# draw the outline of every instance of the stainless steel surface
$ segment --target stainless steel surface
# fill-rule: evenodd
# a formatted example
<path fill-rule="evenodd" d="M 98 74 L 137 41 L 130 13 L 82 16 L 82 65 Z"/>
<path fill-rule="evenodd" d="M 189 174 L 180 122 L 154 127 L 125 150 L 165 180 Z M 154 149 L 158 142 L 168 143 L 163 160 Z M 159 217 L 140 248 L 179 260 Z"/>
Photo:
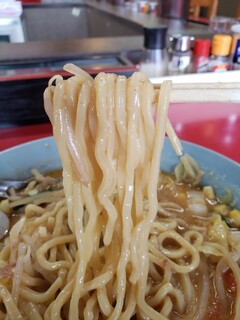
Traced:
<path fill-rule="evenodd" d="M 8 198 L 9 196 L 8 191 L 11 187 L 12 188 L 16 190 L 20 190 L 27 186 L 27 185 L 32 179 L 32 178 L 30 179 L 24 180 L 18 181 L 20 180 L 0 180 L 0 198 Z"/>
<path fill-rule="evenodd" d="M 172 45 L 173 50 L 183 52 L 190 50 L 191 46 L 191 37 L 189 36 L 175 36 L 177 37 L 173 37 L 173 47 Z"/>
<path fill-rule="evenodd" d="M 130 36 L 126 31 L 123 37 L 118 36 L 95 38 L 78 38 L 78 35 L 72 34 L 71 38 L 63 40 L 57 39 L 28 41 L 24 45 L 16 44 L 1 44 L 0 57 L 0 63 L 4 61 L 14 61 L 41 59 L 78 57 L 83 54 L 124 51 L 139 50 L 143 49 L 143 31 L 136 35 Z M 212 36 L 213 32 L 205 25 L 184 21 L 180 19 L 167 19 L 156 16 L 152 14 L 146 14 L 133 11 L 123 6 L 115 6 L 103 1 L 83 1 L 80 0 L 76 1 L 68 1 L 67 6 L 72 5 L 72 9 L 78 5 L 83 5 L 89 8 L 93 8 L 104 14 L 108 14 L 112 19 L 121 21 L 123 25 L 130 23 L 135 25 L 141 30 L 145 27 L 158 27 L 164 24 L 168 26 L 168 34 L 171 35 L 178 33 L 185 35 L 190 35 L 194 37 L 209 38 Z M 46 5 L 59 7 L 59 1 L 49 1 Z M 41 6 L 34 4 L 34 7 L 37 11 Z M 25 9 L 31 5 L 25 5 Z M 102 26 L 98 26 L 99 31 Z"/>
<path fill-rule="evenodd" d="M 121 17 L 117 17 L 108 13 L 80 3 L 78 4 L 66 3 L 55 5 L 56 4 L 25 5 L 23 8 L 23 13 L 21 19 L 23 24 L 26 41 L 64 40 L 75 39 L 81 39 L 103 37 L 110 37 L 138 35 L 142 35 L 142 27 L 136 23 L 125 19 Z"/>

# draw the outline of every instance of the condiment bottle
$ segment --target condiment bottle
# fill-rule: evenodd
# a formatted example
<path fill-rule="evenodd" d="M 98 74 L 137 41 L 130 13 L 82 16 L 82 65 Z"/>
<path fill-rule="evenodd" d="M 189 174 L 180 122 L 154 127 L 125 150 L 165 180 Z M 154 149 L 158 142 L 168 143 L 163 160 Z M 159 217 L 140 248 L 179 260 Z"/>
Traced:
<path fill-rule="evenodd" d="M 190 36 L 180 35 L 181 36 L 177 36 L 173 37 L 172 41 L 171 56 L 169 64 L 169 74 L 172 75 L 181 74 L 190 72 L 191 58 L 192 55 L 191 50 L 191 40 Z"/>
<path fill-rule="evenodd" d="M 231 27 L 232 37 L 232 42 L 230 55 L 230 59 L 231 69 L 235 68 L 234 67 L 233 65 L 234 63 L 233 61 L 236 49 L 238 39 L 240 39 L 240 24 L 235 24 Z"/>
<path fill-rule="evenodd" d="M 230 35 L 222 34 L 217 34 L 213 36 L 212 43 L 211 55 L 209 63 L 208 71 L 213 72 L 223 72 L 229 70 L 230 64 L 229 57 L 231 46 L 232 38 Z"/>
<path fill-rule="evenodd" d="M 167 26 L 162 26 L 158 28 L 144 28 L 144 45 L 145 49 L 143 53 L 142 59 L 140 62 L 139 67 L 140 71 L 144 72 L 148 77 L 153 78 L 159 77 L 167 75 L 168 71 L 168 55 L 166 47 Z"/>
<path fill-rule="evenodd" d="M 196 39 L 194 43 L 193 55 L 192 66 L 192 72 L 195 73 L 201 73 L 206 72 L 208 71 L 208 67 L 209 61 L 210 51 L 211 41 L 208 39 Z"/>
<path fill-rule="evenodd" d="M 240 24 L 235 24 L 231 27 L 232 37 L 231 53 L 232 54 L 234 54 L 236 49 L 236 45 L 239 38 L 240 40 Z"/>
<path fill-rule="evenodd" d="M 233 59 L 233 69 L 236 70 L 240 70 L 240 39 L 238 39 L 236 46 L 235 53 Z"/>

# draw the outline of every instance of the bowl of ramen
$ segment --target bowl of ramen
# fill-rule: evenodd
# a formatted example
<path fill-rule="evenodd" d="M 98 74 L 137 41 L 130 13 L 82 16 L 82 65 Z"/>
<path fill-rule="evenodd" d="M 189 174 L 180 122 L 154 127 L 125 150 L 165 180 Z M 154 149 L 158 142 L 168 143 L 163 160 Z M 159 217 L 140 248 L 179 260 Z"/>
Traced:
<path fill-rule="evenodd" d="M 10 224 L 9 231 L 1 241 L 0 256 L 0 313 L 2 318 L 17 319 L 130 319 L 239 319 L 240 315 L 240 165 L 217 153 L 197 145 L 182 141 L 181 149 L 167 117 L 169 82 L 164 83 L 160 91 L 157 104 L 153 86 L 143 74 L 137 73 L 127 79 L 122 76 L 100 74 L 94 79 L 74 66 L 69 67 L 73 76 L 66 80 L 58 76 L 50 80 L 44 95 L 45 108 L 53 127 L 54 136 L 34 141 L 5 151 L 0 154 L 0 179 L 23 179 L 33 177 L 22 190 L 8 189 L 8 198 L 0 201 L 0 210 L 9 216 Z M 153 116 L 156 112 L 156 122 Z"/>
<path fill-rule="evenodd" d="M 58 152 L 54 137 L 48 137 L 46 138 L 38 139 L 9 149 L 1 152 L 0 157 L 1 162 L 0 173 L 1 180 L 22 180 L 32 177 L 32 169 L 36 169 L 41 173 L 46 173 L 58 171 L 63 167 Z M 223 195 L 228 190 L 231 192 L 234 203 L 240 209 L 240 165 L 236 162 L 214 151 L 199 145 L 185 141 L 181 141 L 184 151 L 197 161 L 204 173 L 201 179 L 200 185 L 211 185 L 219 196 Z M 174 169 L 179 162 L 179 158 L 175 152 L 168 138 L 166 138 L 164 143 L 163 152 L 160 169 L 164 172 L 171 174 L 174 172 Z"/>

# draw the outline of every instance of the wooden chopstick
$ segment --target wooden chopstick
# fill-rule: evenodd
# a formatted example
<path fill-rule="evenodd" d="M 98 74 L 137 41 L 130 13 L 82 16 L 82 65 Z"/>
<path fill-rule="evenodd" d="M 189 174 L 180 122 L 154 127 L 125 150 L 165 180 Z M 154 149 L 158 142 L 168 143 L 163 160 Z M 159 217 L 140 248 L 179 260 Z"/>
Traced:
<path fill-rule="evenodd" d="M 174 103 L 191 102 L 220 102 L 225 103 L 229 102 L 234 103 L 240 103 L 240 82 L 223 83 L 219 82 L 217 83 L 184 83 L 180 84 L 180 83 L 173 84 L 170 98 L 170 102 Z M 154 84 L 154 89 L 155 87 L 157 95 L 162 84 Z"/>

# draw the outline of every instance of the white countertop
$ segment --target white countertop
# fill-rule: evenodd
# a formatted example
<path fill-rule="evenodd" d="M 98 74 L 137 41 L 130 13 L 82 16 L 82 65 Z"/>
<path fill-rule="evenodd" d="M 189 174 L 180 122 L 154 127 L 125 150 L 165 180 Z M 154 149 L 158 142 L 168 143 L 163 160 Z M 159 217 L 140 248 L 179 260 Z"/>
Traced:
<path fill-rule="evenodd" d="M 210 73 L 192 74 L 188 74 L 173 76 L 169 76 L 157 78 L 152 78 L 151 81 L 153 83 L 161 83 L 165 80 L 172 80 L 174 84 L 175 83 L 200 83 L 221 82 L 240 82 L 240 70 L 236 71 L 230 71 L 218 73 Z"/>

